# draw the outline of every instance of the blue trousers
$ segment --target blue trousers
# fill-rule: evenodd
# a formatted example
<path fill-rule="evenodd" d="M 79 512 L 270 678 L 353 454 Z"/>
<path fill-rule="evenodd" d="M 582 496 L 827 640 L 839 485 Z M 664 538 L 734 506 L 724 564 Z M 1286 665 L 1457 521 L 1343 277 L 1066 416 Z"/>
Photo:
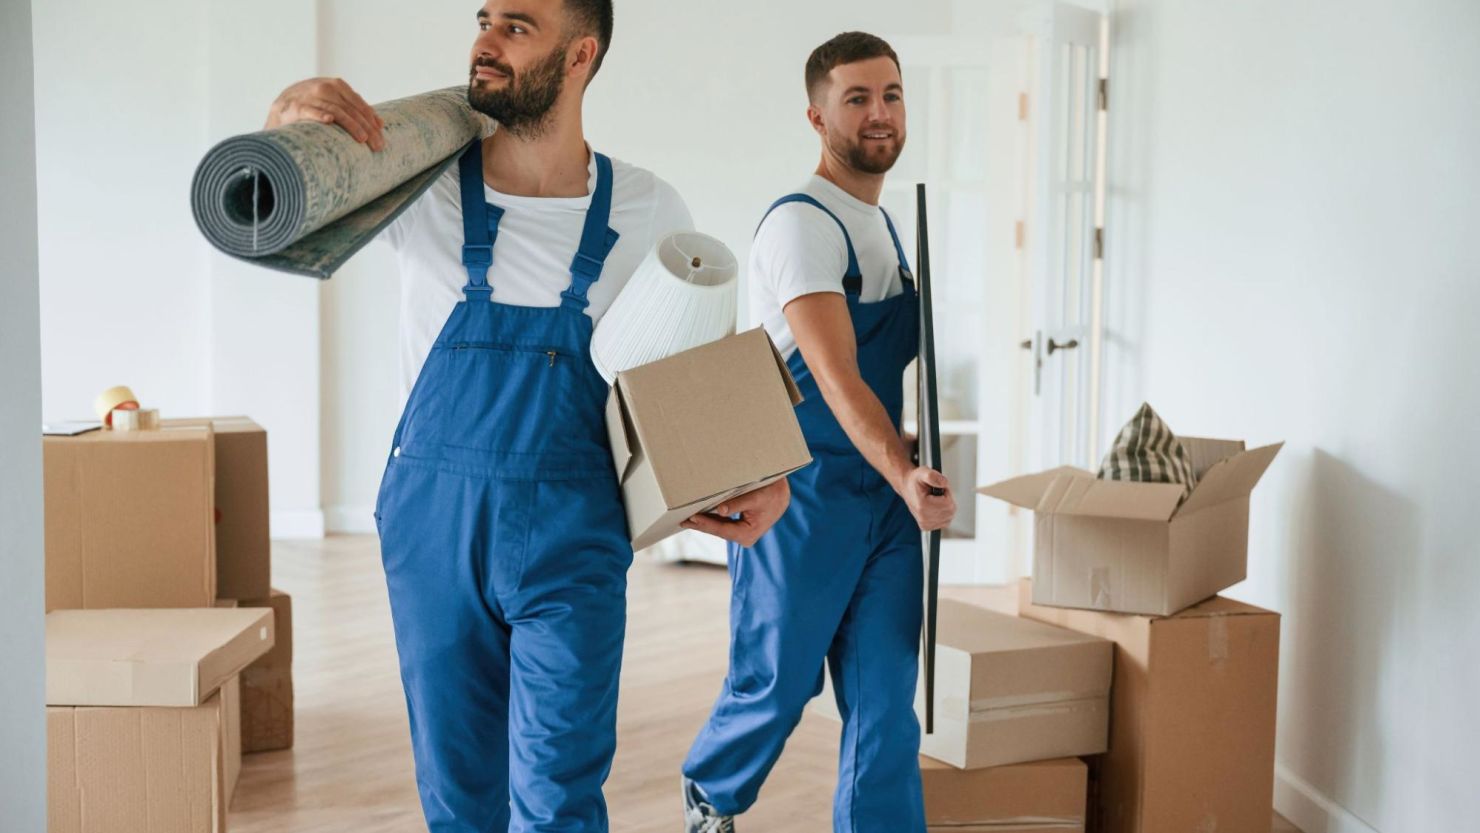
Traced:
<path fill-rule="evenodd" d="M 403 455 L 390 461 L 378 511 L 384 560 L 415 757 L 418 786 L 430 829 L 436 833 L 540 833 L 605 831 L 609 825 L 602 790 L 614 752 L 618 678 L 624 638 L 626 575 L 632 556 L 615 477 L 536 481 L 476 476 L 449 463 L 416 460 Z"/>
<path fill-rule="evenodd" d="M 814 452 L 814 463 L 791 476 L 792 502 L 787 514 L 752 548 L 731 547 L 729 562 L 732 580 L 730 669 L 710 717 L 692 747 L 683 768 L 722 813 L 736 815 L 751 807 L 809 700 L 821 691 L 823 662 L 827 662 L 843 721 L 838 784 L 834 802 L 835 832 L 922 833 L 925 829 L 918 761 L 919 727 L 914 711 L 923 578 L 920 531 L 904 503 L 859 455 Z"/>

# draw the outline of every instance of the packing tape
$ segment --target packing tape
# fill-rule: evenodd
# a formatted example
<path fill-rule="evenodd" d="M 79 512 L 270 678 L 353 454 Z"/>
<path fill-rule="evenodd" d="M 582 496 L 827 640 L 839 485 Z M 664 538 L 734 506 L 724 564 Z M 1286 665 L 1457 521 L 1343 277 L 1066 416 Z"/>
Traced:
<path fill-rule="evenodd" d="M 1228 621 L 1227 617 L 1220 613 L 1215 613 L 1209 618 L 1208 635 L 1208 658 L 1210 662 L 1217 663 L 1227 660 L 1229 655 L 1229 644 Z"/>
<path fill-rule="evenodd" d="M 130 431 L 157 430 L 160 426 L 158 409 L 118 409 L 111 414 L 113 429 L 119 431 Z"/>
<path fill-rule="evenodd" d="M 94 408 L 97 417 L 106 424 L 111 425 L 111 414 L 115 409 L 128 408 L 137 409 L 139 404 L 133 391 L 127 386 L 120 385 L 106 389 L 95 399 Z"/>

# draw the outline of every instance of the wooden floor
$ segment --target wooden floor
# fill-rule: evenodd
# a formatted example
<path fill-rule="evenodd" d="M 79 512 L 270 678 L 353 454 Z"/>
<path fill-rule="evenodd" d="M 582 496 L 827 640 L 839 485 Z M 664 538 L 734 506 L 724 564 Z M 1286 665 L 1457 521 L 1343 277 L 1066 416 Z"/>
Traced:
<path fill-rule="evenodd" d="M 415 790 L 404 701 L 399 681 L 384 581 L 374 537 L 354 536 L 274 545 L 274 584 L 293 596 L 297 737 L 294 749 L 246 756 L 229 820 L 231 833 L 374 833 L 425 830 Z M 658 565 L 639 560 L 630 573 L 628 635 L 620 698 L 618 751 L 606 791 L 615 833 L 670 833 L 681 829 L 678 793 L 679 767 L 690 741 L 707 714 L 725 670 L 727 580 L 723 569 L 706 566 Z M 809 712 L 794 735 L 755 806 L 742 820 L 745 833 L 822 833 L 829 830 L 838 725 Z M 1277 816 L 1274 833 L 1299 833 Z"/>

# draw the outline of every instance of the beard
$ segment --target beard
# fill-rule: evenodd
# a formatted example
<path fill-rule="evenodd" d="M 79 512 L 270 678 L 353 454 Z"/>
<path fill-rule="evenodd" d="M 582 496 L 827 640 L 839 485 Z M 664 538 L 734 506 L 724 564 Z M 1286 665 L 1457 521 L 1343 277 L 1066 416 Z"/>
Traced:
<path fill-rule="evenodd" d="M 846 160 L 849 166 L 864 173 L 878 175 L 887 173 L 893 166 L 902 152 L 904 145 L 904 136 L 897 134 L 893 142 L 870 148 L 865 147 L 864 140 L 854 137 L 840 137 L 830 141 L 831 148 L 836 155 Z"/>
<path fill-rule="evenodd" d="M 471 67 L 467 101 L 473 109 L 488 116 L 515 135 L 527 138 L 539 135 L 547 128 L 552 109 L 563 89 L 566 48 L 562 45 L 552 50 L 550 54 L 521 73 L 516 74 L 510 66 L 490 58 L 479 58 Z M 479 66 L 489 67 L 504 74 L 508 80 L 502 89 L 482 88 L 475 72 Z"/>

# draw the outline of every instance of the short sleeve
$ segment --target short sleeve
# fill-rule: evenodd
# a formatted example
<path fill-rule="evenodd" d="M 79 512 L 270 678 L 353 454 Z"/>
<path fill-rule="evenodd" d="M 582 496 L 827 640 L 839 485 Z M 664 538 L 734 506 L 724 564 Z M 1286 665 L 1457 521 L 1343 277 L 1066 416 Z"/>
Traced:
<path fill-rule="evenodd" d="M 798 297 L 819 292 L 843 293 L 842 277 L 847 270 L 847 247 L 842 229 L 826 212 L 805 203 L 788 203 L 773 210 L 760 226 L 752 246 L 753 279 L 774 296 L 778 308 L 782 308 Z"/>
<path fill-rule="evenodd" d="M 675 188 L 665 181 L 655 178 L 655 192 L 653 224 L 654 239 L 661 239 L 665 236 L 677 232 L 695 230 L 691 213 L 685 201 Z"/>

